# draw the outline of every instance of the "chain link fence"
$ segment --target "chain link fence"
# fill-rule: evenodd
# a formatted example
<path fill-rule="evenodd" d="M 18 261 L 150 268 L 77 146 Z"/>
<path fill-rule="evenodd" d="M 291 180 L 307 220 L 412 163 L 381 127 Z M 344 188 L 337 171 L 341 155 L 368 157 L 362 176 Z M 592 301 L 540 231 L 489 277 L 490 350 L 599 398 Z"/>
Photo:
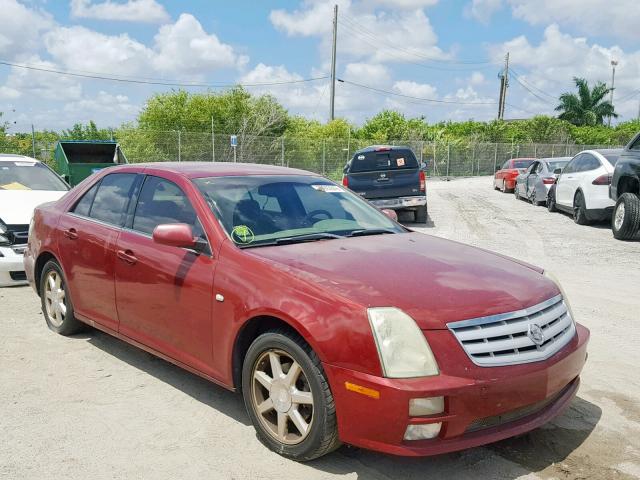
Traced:
<path fill-rule="evenodd" d="M 243 162 L 276 165 L 302 169 L 321 174 L 334 180 L 340 180 L 344 166 L 357 150 L 377 143 L 373 141 L 350 138 L 317 138 L 274 137 L 237 135 L 237 146 L 232 147 L 229 135 L 193 132 L 171 131 L 148 131 L 137 129 L 120 129 L 114 133 L 114 140 L 118 141 L 130 163 L 180 161 L 217 162 Z M 572 156 L 585 149 L 613 148 L 609 145 L 546 144 L 532 143 L 487 143 L 462 141 L 442 142 L 409 140 L 387 142 L 391 145 L 402 145 L 411 147 L 419 161 L 427 163 L 427 175 L 443 177 L 492 175 L 507 159 L 519 157 L 543 158 Z M 33 145 L 14 144 L 8 135 L 0 148 L 1 153 L 21 153 L 33 157 Z M 52 165 L 55 142 L 35 142 L 35 154 L 37 158 Z"/>

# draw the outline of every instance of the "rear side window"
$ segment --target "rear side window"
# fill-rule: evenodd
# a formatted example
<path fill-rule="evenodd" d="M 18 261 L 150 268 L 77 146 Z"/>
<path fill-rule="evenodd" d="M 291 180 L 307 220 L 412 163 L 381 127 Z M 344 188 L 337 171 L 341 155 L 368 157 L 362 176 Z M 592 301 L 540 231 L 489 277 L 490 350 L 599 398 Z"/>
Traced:
<path fill-rule="evenodd" d="M 377 151 L 358 153 L 352 158 L 349 173 L 353 173 L 383 170 L 410 169 L 418 168 L 417 160 L 414 155 L 410 150 L 395 150 L 391 151 Z"/>
<path fill-rule="evenodd" d="M 99 185 L 99 181 L 85 193 L 72 211 L 81 216 L 88 217 L 90 212 L 91 207 Z"/>
<path fill-rule="evenodd" d="M 513 168 L 519 169 L 523 169 L 529 167 L 533 161 L 534 160 L 517 160 L 513 162 Z"/>
<path fill-rule="evenodd" d="M 194 210 L 185 193 L 174 182 L 158 177 L 148 175 L 141 190 L 132 225 L 133 230 L 151 235 L 156 227 L 161 224 L 182 223 L 188 224 L 196 237 L 203 237 L 204 233 Z"/>
<path fill-rule="evenodd" d="M 119 226 L 123 224 L 124 213 L 126 212 L 136 178 L 136 174 L 111 174 L 104 177 L 101 182 L 95 195 L 90 211 L 89 216 L 97 220 L 114 225 Z"/>

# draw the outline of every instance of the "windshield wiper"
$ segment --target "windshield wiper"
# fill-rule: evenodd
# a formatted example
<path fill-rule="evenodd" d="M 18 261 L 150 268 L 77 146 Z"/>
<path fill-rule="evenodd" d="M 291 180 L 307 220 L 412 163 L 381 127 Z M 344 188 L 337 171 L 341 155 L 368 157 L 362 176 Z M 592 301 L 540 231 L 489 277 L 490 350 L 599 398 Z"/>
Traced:
<path fill-rule="evenodd" d="M 347 236 L 351 237 L 362 236 L 374 235 L 387 234 L 394 234 L 398 232 L 390 229 L 378 228 L 368 229 L 354 230 Z"/>
<path fill-rule="evenodd" d="M 329 239 L 333 239 L 344 238 L 341 236 L 336 234 L 325 232 L 320 233 L 314 233 L 302 235 L 288 237 L 278 238 L 273 241 L 273 243 L 278 245 L 298 243 L 306 242 Z"/>

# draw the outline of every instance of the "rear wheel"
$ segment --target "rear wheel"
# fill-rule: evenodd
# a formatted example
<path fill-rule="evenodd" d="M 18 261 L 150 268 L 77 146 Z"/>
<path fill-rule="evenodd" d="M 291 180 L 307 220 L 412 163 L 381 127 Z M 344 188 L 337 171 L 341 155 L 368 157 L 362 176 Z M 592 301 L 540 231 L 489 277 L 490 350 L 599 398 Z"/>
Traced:
<path fill-rule="evenodd" d="M 546 204 L 548 211 L 553 213 L 557 211 L 555 199 L 555 192 L 552 188 L 548 193 L 547 197 Z"/>
<path fill-rule="evenodd" d="M 573 213 L 573 217 L 576 224 L 582 225 L 586 225 L 590 223 L 587 217 L 584 197 L 582 192 L 578 191 L 575 196 L 574 200 Z"/>
<path fill-rule="evenodd" d="M 614 237 L 621 240 L 628 240 L 634 238 L 640 229 L 640 197 L 632 193 L 625 193 L 621 195 L 616 203 L 612 217 L 612 229 Z"/>
<path fill-rule="evenodd" d="M 423 224 L 427 222 L 428 214 L 428 210 L 426 205 L 418 207 L 415 211 L 415 222 Z"/>
<path fill-rule="evenodd" d="M 46 323 L 51 330 L 62 335 L 70 335 L 76 333 L 82 329 L 83 324 L 75 318 L 73 307 L 64 275 L 60 266 L 55 260 L 50 260 L 45 265 L 41 274 L 40 287 L 40 292 L 42 308 Z"/>
<path fill-rule="evenodd" d="M 272 450 L 286 457 L 299 461 L 308 461 L 327 454 L 339 446 L 334 400 L 319 359 L 310 347 L 298 336 L 285 331 L 274 331 L 260 335 L 248 349 L 243 365 L 242 386 L 245 405 L 260 440 Z"/>

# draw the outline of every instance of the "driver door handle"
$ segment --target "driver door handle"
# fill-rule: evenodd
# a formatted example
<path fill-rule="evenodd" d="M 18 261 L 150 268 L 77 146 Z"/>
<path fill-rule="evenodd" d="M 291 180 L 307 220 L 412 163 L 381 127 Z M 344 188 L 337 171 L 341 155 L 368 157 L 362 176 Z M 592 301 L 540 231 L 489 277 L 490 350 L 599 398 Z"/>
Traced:
<path fill-rule="evenodd" d="M 130 265 L 134 265 L 139 260 L 135 257 L 134 253 L 130 250 L 118 250 L 117 253 L 117 257 L 121 260 Z"/>
<path fill-rule="evenodd" d="M 75 228 L 70 228 L 68 229 L 63 231 L 64 235 L 68 238 L 72 240 L 74 240 L 78 238 L 78 236 L 77 232 Z"/>

